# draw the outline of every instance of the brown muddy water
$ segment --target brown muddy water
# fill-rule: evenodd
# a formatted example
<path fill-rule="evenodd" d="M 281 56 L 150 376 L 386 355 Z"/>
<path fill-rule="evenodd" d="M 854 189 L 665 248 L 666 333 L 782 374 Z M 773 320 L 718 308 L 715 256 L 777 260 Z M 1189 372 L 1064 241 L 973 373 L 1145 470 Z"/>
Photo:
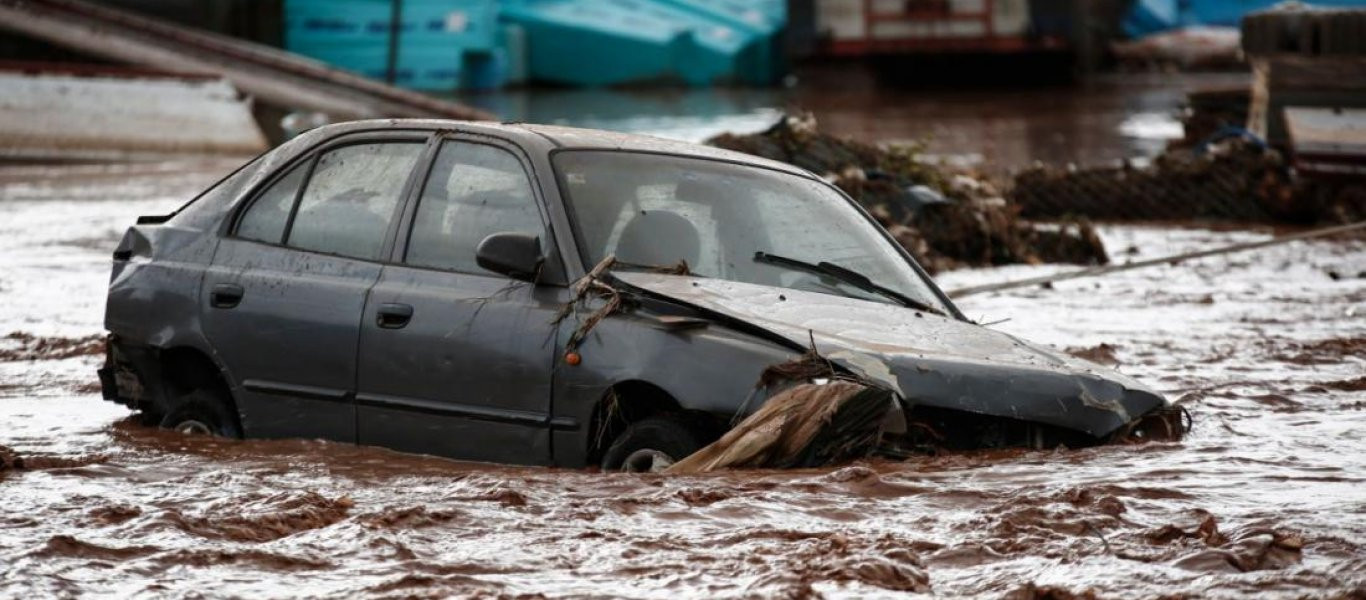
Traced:
<path fill-rule="evenodd" d="M 1315 241 L 1001 294 L 970 297 L 959 303 L 969 316 L 1003 330 L 1102 360 L 1180 400 L 1195 416 L 1195 429 L 1184 442 L 1074 450 L 986 452 L 792 472 L 738 472 L 699 476 L 634 475 L 470 464 L 317 441 L 233 441 L 185 437 L 135 425 L 120 408 L 98 399 L 88 336 L 99 335 L 109 251 L 134 215 L 166 212 L 230 166 L 229 161 L 130 166 L 7 167 L 0 170 L 0 443 L 23 457 L 25 469 L 0 471 L 0 597 L 417 597 L 478 596 L 767 597 L 927 595 L 989 597 L 1363 597 L 1366 587 L 1366 240 Z M 1267 231 L 1107 225 L 1101 234 L 1115 257 L 1136 259 L 1268 236 Z M 951 272 L 938 278 L 948 288 L 1045 273 L 1064 266 L 1020 267 Z"/>
<path fill-rule="evenodd" d="M 1111 165 L 1121 160 L 1144 160 L 1161 152 L 1169 140 L 1183 136 L 1179 117 L 1186 92 L 1202 88 L 1247 85 L 1250 76 L 1238 73 L 1152 74 L 1106 74 L 1075 86 L 921 88 L 880 86 L 872 71 L 851 64 L 817 65 L 802 69 L 794 86 L 785 89 L 679 90 L 513 90 L 460 97 L 513 121 L 564 124 L 660 135 L 697 142 L 723 132 L 750 133 L 772 125 L 783 111 L 810 111 L 826 132 L 872 141 L 924 144 L 927 154 L 957 166 L 977 168 L 997 176 L 1039 161 L 1050 164 Z M 979 76 L 985 82 L 993 75 L 988 72 Z M 903 77 L 909 84 L 915 79 L 909 74 Z"/>

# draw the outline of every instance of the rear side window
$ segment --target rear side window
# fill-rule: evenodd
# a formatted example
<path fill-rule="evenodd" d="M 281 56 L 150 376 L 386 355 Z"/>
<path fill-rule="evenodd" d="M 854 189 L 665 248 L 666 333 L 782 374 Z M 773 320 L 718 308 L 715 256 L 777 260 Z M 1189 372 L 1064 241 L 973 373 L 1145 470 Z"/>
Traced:
<path fill-rule="evenodd" d="M 411 265 L 477 273 L 482 272 L 476 263 L 475 252 L 480 242 L 489 235 L 502 232 L 519 232 L 544 237 L 544 227 L 530 181 L 520 162 L 513 154 L 495 147 L 481 144 L 448 141 L 441 146 L 421 196 L 410 236 L 405 262 Z"/>
<path fill-rule="evenodd" d="M 238 237 L 275 244 L 281 243 L 291 210 L 307 169 L 307 162 L 293 168 L 288 174 L 272 183 L 268 189 L 260 195 L 243 216 L 236 231 Z"/>
<path fill-rule="evenodd" d="M 287 245 L 302 249 L 367 259 L 377 259 L 406 181 L 423 149 L 423 143 L 376 143 L 351 145 L 332 150 L 320 156 L 302 194 L 286 241 Z"/>

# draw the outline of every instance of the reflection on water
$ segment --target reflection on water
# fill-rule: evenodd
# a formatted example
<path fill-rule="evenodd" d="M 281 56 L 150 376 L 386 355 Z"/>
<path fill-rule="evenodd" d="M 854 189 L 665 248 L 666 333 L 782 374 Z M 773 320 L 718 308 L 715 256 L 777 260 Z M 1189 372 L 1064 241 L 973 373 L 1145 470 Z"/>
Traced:
<path fill-rule="evenodd" d="M 1177 114 L 1187 90 L 1212 85 L 1226 86 L 1247 80 L 1245 75 L 1232 74 L 1108 76 L 1085 84 L 1018 89 L 879 89 L 871 76 L 856 69 L 825 69 L 806 73 L 797 86 L 787 89 L 581 90 L 514 90 L 462 97 L 464 101 L 492 110 L 507 120 L 601 128 L 699 141 L 724 131 L 752 132 L 770 125 L 784 109 L 814 111 L 824 129 L 872 142 L 924 142 L 929 154 L 999 173 L 1041 161 L 1050 163 L 1107 164 L 1123 159 L 1152 157 L 1163 149 L 1168 139 L 1181 135 Z"/>

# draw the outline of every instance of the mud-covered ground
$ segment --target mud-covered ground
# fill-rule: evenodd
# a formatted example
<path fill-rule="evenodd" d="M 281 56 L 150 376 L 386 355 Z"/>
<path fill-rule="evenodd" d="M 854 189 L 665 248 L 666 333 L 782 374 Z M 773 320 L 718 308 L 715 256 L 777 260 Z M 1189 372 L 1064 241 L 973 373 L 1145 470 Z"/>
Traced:
<path fill-rule="evenodd" d="M 165 212 L 209 182 L 225 163 L 125 167 L 0 168 L 0 443 L 22 455 L 26 469 L 0 472 L 0 597 L 53 597 L 93 594 L 186 597 L 561 595 L 680 597 L 936 594 L 1026 598 L 1072 594 L 1106 597 L 1208 596 L 1361 597 L 1366 591 L 1366 272 L 1366 241 L 1321 241 L 962 300 L 966 314 L 998 328 L 1113 364 L 1180 400 L 1195 415 L 1195 431 L 1182 443 L 1081 450 L 988 452 L 797 472 L 744 472 L 680 478 L 475 465 L 313 441 L 242 442 L 183 437 L 134 425 L 92 386 L 109 251 L 133 215 Z M 1119 261 L 1265 237 L 1269 232 L 1102 226 L 1102 236 Z M 947 273 L 939 279 L 947 289 L 1065 268 L 1040 266 Z"/>

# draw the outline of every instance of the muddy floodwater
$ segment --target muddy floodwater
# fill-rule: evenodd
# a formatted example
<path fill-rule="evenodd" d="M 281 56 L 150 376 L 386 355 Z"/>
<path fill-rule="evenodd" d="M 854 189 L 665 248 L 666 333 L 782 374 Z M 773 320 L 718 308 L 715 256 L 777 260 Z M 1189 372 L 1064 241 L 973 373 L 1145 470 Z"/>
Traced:
<path fill-rule="evenodd" d="M 879 86 L 871 70 L 840 64 L 805 69 L 796 77 L 797 85 L 784 89 L 684 90 L 512 90 L 460 98 L 516 121 L 563 124 L 652 134 L 698 142 L 722 132 L 749 133 L 767 128 L 785 111 L 812 112 L 825 132 L 872 141 L 922 144 L 927 154 L 955 165 L 976 168 L 998 175 L 1041 161 L 1048 164 L 1111 165 L 1119 161 L 1150 158 L 1183 133 L 1179 119 L 1186 92 L 1198 89 L 1248 85 L 1249 75 L 1229 73 L 1103 75 L 1078 86 L 992 86 L 925 89 L 913 86 Z"/>
<path fill-rule="evenodd" d="M 982 452 L 793 472 L 742 472 L 682 477 L 477 465 L 317 441 L 233 441 L 186 437 L 135 425 L 124 409 L 100 400 L 94 378 L 109 252 L 133 216 L 170 210 L 231 165 L 221 161 L 133 166 L 6 167 L 0 170 L 0 442 L 22 456 L 25 469 L 0 471 L 0 598 L 64 597 L 88 594 L 152 597 L 443 597 L 447 596 L 870 597 L 911 594 L 1024 598 L 1078 595 L 1105 597 L 1362 597 L 1366 592 L 1366 240 L 1306 242 L 1039 288 L 965 298 L 965 314 L 994 327 L 1110 364 L 1175 398 L 1194 415 L 1194 430 L 1184 442 L 1071 450 Z M 1270 231 L 1105 225 L 1100 231 L 1113 256 L 1122 261 L 1266 237 Z M 1039 266 L 945 273 L 938 280 L 949 289 L 1064 268 Z"/>

